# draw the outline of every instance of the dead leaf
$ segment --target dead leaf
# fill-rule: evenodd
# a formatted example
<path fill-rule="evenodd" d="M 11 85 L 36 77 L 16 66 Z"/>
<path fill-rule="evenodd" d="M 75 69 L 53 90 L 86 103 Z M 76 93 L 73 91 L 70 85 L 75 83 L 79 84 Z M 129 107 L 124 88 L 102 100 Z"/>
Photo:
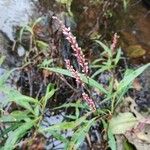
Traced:
<path fill-rule="evenodd" d="M 138 91 L 139 91 L 143 88 L 142 87 L 139 80 L 137 79 L 136 78 L 133 82 L 133 84 L 132 84 L 134 89 Z"/>
<path fill-rule="evenodd" d="M 115 134 L 124 134 L 128 131 L 132 129 L 137 123 L 138 122 L 137 118 L 133 116 L 133 114 L 129 112 L 124 112 L 126 113 L 120 113 L 116 116 L 112 117 L 112 118 L 109 122 L 109 128 L 110 128 L 112 133 Z"/>
<path fill-rule="evenodd" d="M 147 138 L 145 134 L 144 136 L 144 132 L 134 134 L 130 132 L 127 133 L 129 134 L 125 134 L 125 136 L 131 144 L 133 144 L 136 148 L 136 150 L 150 150 L 150 143 L 146 142 L 148 139 L 149 141 L 148 136 Z"/>

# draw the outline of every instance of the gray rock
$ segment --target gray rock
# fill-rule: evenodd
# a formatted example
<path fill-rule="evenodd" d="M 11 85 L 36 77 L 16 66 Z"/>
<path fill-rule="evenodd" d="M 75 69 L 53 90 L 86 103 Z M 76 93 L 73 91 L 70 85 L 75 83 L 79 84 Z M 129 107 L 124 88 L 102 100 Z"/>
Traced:
<path fill-rule="evenodd" d="M 25 55 L 25 50 L 23 46 L 19 46 L 17 50 L 18 56 L 21 57 Z"/>

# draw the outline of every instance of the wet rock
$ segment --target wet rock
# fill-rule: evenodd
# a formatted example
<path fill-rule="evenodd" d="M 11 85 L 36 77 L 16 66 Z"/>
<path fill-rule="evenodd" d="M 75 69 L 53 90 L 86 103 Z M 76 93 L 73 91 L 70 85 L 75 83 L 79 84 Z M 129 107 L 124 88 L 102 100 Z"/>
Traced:
<path fill-rule="evenodd" d="M 23 46 L 19 46 L 17 50 L 19 52 L 17 52 L 20 58 L 21 57 L 25 55 L 25 50 Z"/>
<path fill-rule="evenodd" d="M 145 90 L 150 91 L 150 67 L 148 67 L 143 73 L 141 76 L 142 82 L 143 80 L 143 85 Z"/>
<path fill-rule="evenodd" d="M 150 0 L 142 0 L 145 5 L 149 8 L 150 8 Z"/>
<path fill-rule="evenodd" d="M 12 40 L 14 39 L 13 33 L 16 26 L 25 25 L 27 24 L 34 12 L 34 6 L 33 1 L 37 1 L 35 0 L 32 1 L 28 0 L 0 0 L 0 30 L 1 30 L 6 33 L 8 37 Z"/>
<path fill-rule="evenodd" d="M 6 34 L 1 31 L 0 32 L 0 56 L 5 56 L 5 59 L 3 64 L 1 65 L 5 68 L 11 68 L 19 66 L 21 64 L 21 60 L 17 57 L 17 55 L 15 51 L 12 51 L 13 42 L 8 38 Z"/>
<path fill-rule="evenodd" d="M 148 67 L 142 74 L 140 77 L 141 84 L 143 88 L 142 87 L 141 91 L 137 92 L 136 95 L 136 102 L 140 108 L 146 110 L 144 109 L 148 110 L 146 109 L 150 108 L 150 67 Z"/>
<path fill-rule="evenodd" d="M 145 55 L 146 51 L 141 45 L 132 45 L 128 47 L 127 47 L 126 51 L 128 56 L 131 58 L 137 58 L 141 57 Z"/>

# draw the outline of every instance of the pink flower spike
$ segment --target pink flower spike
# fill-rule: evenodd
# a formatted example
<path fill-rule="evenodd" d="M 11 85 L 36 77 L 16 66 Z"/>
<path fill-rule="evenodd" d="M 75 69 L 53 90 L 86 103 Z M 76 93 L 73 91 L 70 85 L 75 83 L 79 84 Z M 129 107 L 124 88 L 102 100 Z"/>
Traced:
<path fill-rule="evenodd" d="M 85 57 L 81 49 L 78 45 L 77 40 L 76 42 L 76 37 L 74 36 L 73 35 L 70 31 L 70 28 L 64 27 L 66 26 L 62 23 L 63 22 L 56 17 L 54 15 L 52 18 L 57 21 L 58 21 L 59 24 L 62 31 L 62 32 L 68 41 L 71 45 L 71 49 L 72 48 L 74 52 L 78 62 L 82 69 L 82 72 L 87 74 L 89 70 L 88 64 L 85 60 Z"/>
<path fill-rule="evenodd" d="M 88 104 L 92 110 L 96 111 L 96 107 L 92 99 L 90 98 L 89 97 L 86 93 L 82 93 L 82 96 L 83 98 Z"/>
<path fill-rule="evenodd" d="M 116 47 L 118 40 L 119 37 L 116 32 L 113 37 L 113 41 L 111 45 L 111 49 L 113 52 Z"/>
<path fill-rule="evenodd" d="M 75 78 L 77 83 L 82 85 L 83 87 L 84 85 L 85 84 L 81 81 L 79 73 L 75 70 L 74 69 L 72 65 L 70 64 L 70 60 L 67 59 L 65 60 L 67 69 L 71 72 L 73 77 Z"/>

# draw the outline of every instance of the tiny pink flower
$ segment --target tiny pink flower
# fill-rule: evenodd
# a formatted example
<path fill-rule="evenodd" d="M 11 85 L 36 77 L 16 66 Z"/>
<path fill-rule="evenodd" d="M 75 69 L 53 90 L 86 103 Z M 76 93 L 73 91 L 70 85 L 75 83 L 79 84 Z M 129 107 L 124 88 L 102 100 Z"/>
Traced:
<path fill-rule="evenodd" d="M 85 60 L 85 56 L 82 51 L 80 47 L 79 48 L 78 44 L 76 40 L 76 37 L 70 32 L 70 28 L 65 27 L 65 26 L 62 22 L 62 21 L 57 18 L 58 17 L 53 16 L 53 19 L 58 21 L 59 24 L 61 28 L 62 32 L 68 41 L 71 45 L 72 50 L 73 48 L 74 54 L 74 55 L 77 59 L 79 65 L 81 66 L 82 70 L 83 73 L 87 74 L 89 70 L 88 64 Z M 85 86 L 81 79 L 78 71 L 74 69 L 70 62 L 70 60 L 66 59 L 65 58 L 66 67 L 71 73 L 74 78 L 76 79 L 76 83 L 80 84 L 83 88 Z M 95 105 L 92 99 L 90 98 L 89 97 L 84 91 L 82 94 L 83 99 L 87 102 L 91 109 L 95 111 L 96 109 Z"/>
<path fill-rule="evenodd" d="M 62 32 L 65 36 L 69 43 L 71 44 L 71 48 L 72 48 L 74 52 L 78 62 L 82 69 L 82 72 L 87 74 L 89 70 L 88 64 L 85 60 L 85 57 L 81 49 L 78 45 L 77 41 L 76 40 L 76 36 L 75 38 L 71 32 L 70 33 L 70 28 L 65 27 L 63 23 L 62 24 L 62 20 L 61 22 L 57 17 L 53 16 L 53 19 L 58 21 L 58 22 L 60 25 Z"/>
<path fill-rule="evenodd" d="M 82 93 L 82 95 L 83 99 L 87 102 L 91 109 L 95 111 L 96 109 L 96 107 L 92 99 L 90 98 L 89 97 L 86 93 Z"/>
<path fill-rule="evenodd" d="M 67 69 L 71 72 L 73 76 L 76 80 L 77 83 L 82 85 L 83 87 L 84 85 L 85 84 L 81 81 L 79 73 L 76 71 L 70 63 L 70 60 L 66 59 L 65 61 Z"/>
<path fill-rule="evenodd" d="M 116 32 L 113 37 L 113 41 L 111 45 L 111 50 L 114 51 L 116 47 L 119 36 L 118 36 Z"/>

